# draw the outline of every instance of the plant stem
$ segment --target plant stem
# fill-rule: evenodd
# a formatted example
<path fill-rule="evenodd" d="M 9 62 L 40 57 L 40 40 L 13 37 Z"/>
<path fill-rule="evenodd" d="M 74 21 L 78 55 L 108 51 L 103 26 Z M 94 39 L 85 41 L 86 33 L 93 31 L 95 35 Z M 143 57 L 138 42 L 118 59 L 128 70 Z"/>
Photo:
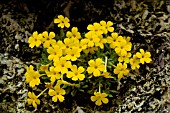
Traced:
<path fill-rule="evenodd" d="M 107 59 L 108 59 L 106 55 L 105 60 L 105 68 L 104 72 L 107 72 Z"/>
<path fill-rule="evenodd" d="M 100 81 L 99 82 L 99 93 L 101 93 Z"/>
<path fill-rule="evenodd" d="M 47 88 L 43 90 L 37 97 L 37 98 L 43 94 L 48 88 Z"/>

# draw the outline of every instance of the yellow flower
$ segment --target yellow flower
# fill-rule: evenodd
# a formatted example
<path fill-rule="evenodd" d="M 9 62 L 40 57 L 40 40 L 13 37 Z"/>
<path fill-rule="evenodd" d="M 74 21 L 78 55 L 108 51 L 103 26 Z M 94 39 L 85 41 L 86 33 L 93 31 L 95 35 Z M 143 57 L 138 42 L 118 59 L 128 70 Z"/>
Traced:
<path fill-rule="evenodd" d="M 78 69 L 76 65 L 73 65 L 70 69 L 72 70 L 68 72 L 67 75 L 68 78 L 72 78 L 73 81 L 82 80 L 84 80 L 85 76 L 85 75 L 81 73 L 83 73 L 85 69 L 84 69 L 81 65 Z"/>
<path fill-rule="evenodd" d="M 39 47 L 42 42 L 42 37 L 43 39 L 42 34 L 38 34 L 38 32 L 36 31 L 32 33 L 34 34 L 30 37 L 29 37 L 28 41 L 29 45 L 29 47 L 33 48 L 34 46 Z"/>
<path fill-rule="evenodd" d="M 44 48 L 46 48 L 50 47 L 50 45 L 56 44 L 56 40 L 52 38 L 56 37 L 55 36 L 55 33 L 54 32 L 50 32 L 48 36 L 48 32 L 46 31 L 45 30 L 42 34 L 43 38 L 44 36 L 43 40 L 43 44 Z"/>
<path fill-rule="evenodd" d="M 91 30 L 88 32 L 92 32 L 92 34 L 97 34 L 95 35 L 99 36 L 103 34 L 102 27 L 100 24 L 95 22 L 95 23 L 92 24 L 94 25 L 90 24 L 87 26 L 87 30 Z"/>
<path fill-rule="evenodd" d="M 94 60 L 91 60 L 88 62 L 89 66 L 87 69 L 87 70 L 89 74 L 93 73 L 94 76 L 100 76 L 101 75 L 101 71 L 104 71 L 105 69 L 105 64 L 104 66 L 103 62 L 101 58 L 97 58 L 94 62 Z"/>
<path fill-rule="evenodd" d="M 124 39 L 128 42 L 130 42 L 131 38 L 132 37 L 127 36 L 129 37 L 124 37 Z"/>
<path fill-rule="evenodd" d="M 81 38 L 81 35 L 79 31 L 78 33 L 78 28 L 77 27 L 73 27 L 71 30 L 71 33 L 69 30 L 66 34 L 66 35 L 68 38 L 79 39 Z"/>
<path fill-rule="evenodd" d="M 114 48 L 118 46 L 118 44 L 119 44 L 117 40 L 118 36 L 118 33 L 112 33 L 110 37 L 109 35 L 106 39 L 107 39 L 107 43 L 111 44 L 110 45 L 110 48 L 114 49 Z"/>
<path fill-rule="evenodd" d="M 49 76 L 52 83 L 55 82 L 56 79 L 60 79 L 61 78 L 61 74 L 58 72 L 58 68 L 57 70 L 53 65 L 52 67 L 51 65 L 50 70 L 47 74 L 48 78 Z"/>
<path fill-rule="evenodd" d="M 92 54 L 94 54 L 98 49 L 98 47 L 90 47 L 86 48 L 85 50 L 83 50 L 85 54 L 88 54 L 90 52 Z"/>
<path fill-rule="evenodd" d="M 134 57 L 130 59 L 131 69 L 134 70 L 137 68 L 139 69 L 140 65 L 139 66 L 140 62 L 140 59 L 136 57 L 138 56 L 134 55 L 132 56 Z"/>
<path fill-rule="evenodd" d="M 62 57 L 58 60 L 54 61 L 54 65 L 56 69 L 59 69 L 57 70 L 63 74 L 68 72 L 68 68 L 72 67 L 71 66 L 71 62 L 66 60 L 66 58 L 64 57 Z"/>
<path fill-rule="evenodd" d="M 99 44 L 100 38 L 92 32 L 89 32 L 85 34 L 86 39 L 88 39 L 88 40 L 87 46 L 90 47 L 94 47 L 98 42 Z"/>
<path fill-rule="evenodd" d="M 34 108 L 37 108 L 37 104 L 40 104 L 40 100 L 38 98 L 34 93 L 35 92 L 30 93 L 32 92 L 28 92 L 28 95 L 29 99 L 28 97 L 27 101 L 30 106 L 32 104 Z"/>
<path fill-rule="evenodd" d="M 86 39 L 81 39 L 78 45 L 76 46 L 79 47 L 80 53 L 83 49 L 84 51 L 87 47 L 88 40 Z"/>
<path fill-rule="evenodd" d="M 118 78 L 120 79 L 124 76 L 122 75 L 128 75 L 129 71 L 127 68 L 127 64 L 125 63 L 121 64 L 123 63 L 118 63 L 115 69 L 114 68 L 114 73 L 117 74 L 118 74 Z"/>
<path fill-rule="evenodd" d="M 111 36 L 109 36 L 105 39 L 107 39 L 107 43 L 109 43 L 116 42 L 116 41 L 118 37 L 118 33 L 114 32 L 115 33 L 111 33 Z"/>
<path fill-rule="evenodd" d="M 99 36 L 100 41 L 98 41 L 100 42 L 95 45 L 98 46 L 102 49 L 104 49 L 104 43 L 107 43 L 107 39 L 103 38 L 102 34 L 101 36 Z"/>
<path fill-rule="evenodd" d="M 41 65 L 40 67 L 40 71 L 43 71 L 47 73 L 50 72 L 48 70 L 49 64 L 45 65 Z"/>
<path fill-rule="evenodd" d="M 59 49 L 64 50 L 66 47 L 64 43 L 60 40 L 58 40 L 56 44 L 57 45 L 59 46 Z"/>
<path fill-rule="evenodd" d="M 100 21 L 100 24 L 105 28 L 102 29 L 105 35 L 106 34 L 109 32 L 107 31 L 112 32 L 114 31 L 114 27 L 112 27 L 113 23 L 114 22 L 108 21 L 106 24 L 106 21 L 102 21 L 104 20 Z"/>
<path fill-rule="evenodd" d="M 68 49 L 67 51 L 67 55 L 65 56 L 67 60 L 76 61 L 78 57 L 79 59 L 80 55 L 80 51 L 78 47 L 73 47 L 72 49 Z"/>
<path fill-rule="evenodd" d="M 58 99 L 61 103 L 62 102 L 64 101 L 64 96 L 62 96 L 66 94 L 66 93 L 64 89 L 60 88 L 60 85 L 56 85 L 55 84 L 54 89 L 49 89 L 48 95 L 49 93 L 49 95 L 54 97 L 52 97 L 52 101 L 57 102 Z"/>
<path fill-rule="evenodd" d="M 75 44 L 75 40 L 74 39 L 66 38 L 64 40 L 65 49 L 65 53 L 67 53 L 67 49 L 71 49 L 74 45 L 75 46 L 74 42 Z"/>
<path fill-rule="evenodd" d="M 129 52 L 124 56 L 120 56 L 118 59 L 119 62 L 123 62 L 124 60 L 124 63 L 129 63 L 129 57 L 131 57 L 131 53 Z"/>
<path fill-rule="evenodd" d="M 70 23 L 69 22 L 70 20 L 68 18 L 61 15 L 59 15 L 58 18 L 54 19 L 54 23 L 58 23 L 58 27 L 64 28 L 64 26 L 68 28 L 70 27 Z"/>
<path fill-rule="evenodd" d="M 64 41 L 63 51 L 64 55 L 66 55 L 70 49 L 75 48 L 73 47 L 79 48 L 79 43 L 80 45 L 79 39 L 73 38 L 65 38 Z M 79 51 L 80 51 L 80 50 L 79 49 Z"/>
<path fill-rule="evenodd" d="M 115 77 L 111 76 L 109 72 L 103 72 L 102 75 L 103 76 L 106 78 L 113 78 Z"/>
<path fill-rule="evenodd" d="M 119 36 L 117 40 L 120 42 L 117 42 L 117 47 L 116 45 L 115 52 L 120 56 L 126 56 L 127 55 L 127 51 L 130 51 L 132 46 L 132 44 L 126 41 L 123 37 Z"/>
<path fill-rule="evenodd" d="M 140 52 L 137 52 L 136 55 L 140 60 L 140 63 L 144 64 L 144 62 L 149 63 L 151 62 L 151 57 L 150 59 L 151 55 L 150 52 L 146 52 L 142 49 L 140 49 Z"/>
<path fill-rule="evenodd" d="M 41 74 L 40 75 L 38 71 L 34 71 L 33 68 L 33 67 L 31 64 L 30 67 L 26 67 L 26 73 L 25 74 L 26 78 L 26 82 L 28 82 L 30 86 L 31 87 L 35 87 L 35 85 L 39 85 L 40 83 L 40 79 L 38 78 L 42 75 Z"/>
<path fill-rule="evenodd" d="M 104 104 L 107 104 L 110 101 L 106 98 L 108 95 L 106 93 L 94 92 L 94 96 L 91 96 L 91 101 L 95 102 L 95 104 L 99 106 L 102 105 L 102 101 Z M 96 101 L 96 102 L 95 101 Z"/>
<path fill-rule="evenodd" d="M 57 59 L 61 57 L 62 55 L 62 50 L 58 48 L 60 47 L 57 45 L 53 45 L 53 46 L 48 48 L 47 51 L 49 54 L 48 59 L 51 60 Z"/>

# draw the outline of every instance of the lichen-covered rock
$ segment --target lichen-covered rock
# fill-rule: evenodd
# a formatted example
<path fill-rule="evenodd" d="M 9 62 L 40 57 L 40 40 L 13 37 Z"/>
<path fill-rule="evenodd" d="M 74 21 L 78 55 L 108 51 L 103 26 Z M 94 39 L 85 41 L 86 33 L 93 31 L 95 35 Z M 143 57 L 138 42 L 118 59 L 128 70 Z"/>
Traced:
<path fill-rule="evenodd" d="M 19 59 L 15 57 L 11 56 L 7 53 L 4 54 L 0 53 L 0 66 L 4 66 L 1 68 L 2 70 L 0 77 L 0 93 L 1 97 L 3 97 L 0 101 L 0 112 L 23 113 L 25 112 L 25 108 L 27 96 L 28 88 L 25 82 L 25 75 L 24 77 L 25 69 L 26 65 L 30 64 L 31 62 L 23 62 Z M 32 64 L 36 64 L 34 63 L 32 61 Z M 6 68 L 3 68 L 4 67 Z"/>
<path fill-rule="evenodd" d="M 24 13 L 20 11 L 19 13 L 18 9 L 17 4 L 14 4 L 14 1 L 10 1 L 10 2 L 2 4 L 0 4 L 0 38 L 1 45 L 0 43 L 0 53 L 9 53 L 9 54 L 14 56 L 19 57 L 23 60 L 26 59 L 30 60 L 31 58 L 26 57 L 29 55 L 31 56 L 32 54 L 32 58 L 39 54 L 40 57 L 40 49 L 30 49 L 27 43 L 28 38 L 32 35 L 32 31 L 34 27 L 34 25 L 37 20 L 37 16 L 33 12 L 28 13 L 26 12 Z M 8 8 L 9 7 L 11 8 Z"/>
<path fill-rule="evenodd" d="M 157 67 L 147 67 L 147 74 L 145 75 L 139 74 L 134 77 L 129 77 L 131 78 L 127 81 L 123 83 L 122 88 L 121 90 L 127 87 L 128 81 L 132 81 L 135 82 L 130 85 L 132 85 L 124 95 L 122 99 L 122 101 L 120 105 L 116 108 L 116 112 L 122 113 L 123 112 L 139 112 L 146 113 L 144 112 L 151 113 L 159 113 L 157 112 L 165 113 L 169 113 L 170 111 L 170 53 L 165 53 L 163 59 L 164 64 L 162 67 L 158 62 Z M 168 51 L 170 50 L 170 46 L 167 45 L 166 49 L 163 51 Z M 170 41 L 168 42 L 169 44 L 170 42 Z"/>

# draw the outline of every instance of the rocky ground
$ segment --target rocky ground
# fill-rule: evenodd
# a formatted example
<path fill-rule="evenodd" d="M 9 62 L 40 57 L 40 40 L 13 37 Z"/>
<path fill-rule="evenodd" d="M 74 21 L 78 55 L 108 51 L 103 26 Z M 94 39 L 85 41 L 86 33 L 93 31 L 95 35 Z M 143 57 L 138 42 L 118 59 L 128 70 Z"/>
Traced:
<path fill-rule="evenodd" d="M 93 113 L 101 113 L 105 112 L 110 113 L 128 113 L 132 112 L 147 113 L 170 113 L 170 2 L 163 0 L 159 1 L 151 0 L 145 0 L 141 2 L 140 0 L 128 0 L 130 1 L 118 0 L 115 1 L 107 0 L 95 3 L 95 0 L 55 0 L 51 1 L 39 0 L 36 3 L 32 0 L 27 1 L 25 0 L 2 0 L 0 3 L 0 98 L 0 113 L 30 113 L 35 112 L 48 113 L 68 113 L 77 112 L 76 108 L 80 113 L 81 109 L 85 112 Z M 140 46 L 151 52 L 153 61 L 149 65 L 145 65 L 141 67 L 138 73 L 132 73 L 129 77 L 122 79 L 120 88 L 111 101 L 108 106 L 98 108 L 89 104 L 85 100 L 83 104 L 81 99 L 75 99 L 70 103 L 64 103 L 59 106 L 57 106 L 49 100 L 42 100 L 41 106 L 36 110 L 27 105 L 26 101 L 29 88 L 25 81 L 24 73 L 26 65 L 31 65 L 29 64 L 37 65 L 40 57 L 42 48 L 32 49 L 28 47 L 27 40 L 34 30 L 40 32 L 47 30 L 60 30 L 52 24 L 54 18 L 60 14 L 62 14 L 70 18 L 72 26 L 77 26 L 81 32 L 86 32 L 86 27 L 89 23 L 98 22 L 101 20 L 110 20 L 114 23 L 115 31 L 124 36 L 128 36 L 132 37 L 132 42 L 137 50 Z M 43 95 L 47 97 L 47 94 Z"/>

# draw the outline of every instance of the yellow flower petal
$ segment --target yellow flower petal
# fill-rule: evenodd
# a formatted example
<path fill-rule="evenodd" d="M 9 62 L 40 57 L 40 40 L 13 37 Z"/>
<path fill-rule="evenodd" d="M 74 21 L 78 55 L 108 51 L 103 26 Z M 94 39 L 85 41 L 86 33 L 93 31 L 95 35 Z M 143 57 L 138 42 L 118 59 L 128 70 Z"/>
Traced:
<path fill-rule="evenodd" d="M 93 73 L 94 69 L 94 67 L 88 67 L 87 69 L 88 73 L 91 73 L 89 74 Z"/>
<path fill-rule="evenodd" d="M 56 95 L 56 92 L 54 90 L 50 89 L 49 90 L 48 94 L 51 96 Z"/>
<path fill-rule="evenodd" d="M 58 100 L 57 95 L 56 95 L 52 97 L 52 101 L 57 102 L 57 98 Z"/>
<path fill-rule="evenodd" d="M 117 74 L 119 73 L 119 69 L 115 68 L 117 69 L 114 69 L 114 73 Z"/>
<path fill-rule="evenodd" d="M 78 77 L 77 76 L 73 76 L 72 79 L 73 81 L 77 81 L 78 79 Z"/>
<path fill-rule="evenodd" d="M 48 33 L 49 32 L 45 31 L 41 34 L 46 38 L 48 37 Z"/>
<path fill-rule="evenodd" d="M 83 73 L 85 69 L 81 66 L 78 68 L 78 73 Z"/>
<path fill-rule="evenodd" d="M 70 26 L 70 24 L 69 23 L 65 23 L 65 25 L 68 29 Z"/>
<path fill-rule="evenodd" d="M 123 78 L 123 74 L 121 73 L 118 74 L 118 79 L 119 79 Z"/>
<path fill-rule="evenodd" d="M 35 83 L 32 79 L 29 83 L 30 87 L 33 87 L 31 88 L 35 87 Z"/>
<path fill-rule="evenodd" d="M 84 74 L 79 74 L 78 76 L 79 80 L 84 80 L 85 76 Z"/>
<path fill-rule="evenodd" d="M 98 69 L 95 69 L 93 73 L 95 77 L 96 76 L 100 76 L 101 73 L 100 72 Z"/>
<path fill-rule="evenodd" d="M 32 104 L 33 100 L 31 99 L 27 99 L 27 102 L 30 106 Z"/>
<path fill-rule="evenodd" d="M 66 93 L 64 89 L 60 89 L 60 93 L 61 95 L 65 95 Z"/>
<path fill-rule="evenodd" d="M 49 37 L 50 39 L 55 37 L 55 33 L 54 32 L 50 32 L 49 35 Z"/>
<path fill-rule="evenodd" d="M 151 56 L 150 52 L 146 52 L 144 56 L 145 57 L 151 57 Z"/>
<path fill-rule="evenodd" d="M 38 99 L 37 99 L 34 101 L 38 104 L 40 104 L 40 100 Z"/>
<path fill-rule="evenodd" d="M 114 28 L 113 27 L 109 27 L 108 30 L 109 32 L 113 32 L 114 30 Z"/>
<path fill-rule="evenodd" d="M 151 58 L 145 58 L 145 62 L 148 63 L 150 63 L 152 61 Z"/>
<path fill-rule="evenodd" d="M 91 96 L 91 100 L 94 101 L 96 101 L 97 100 L 96 96 Z"/>
<path fill-rule="evenodd" d="M 38 32 L 36 31 L 34 32 L 33 33 L 33 37 L 37 37 L 38 36 Z"/>
<path fill-rule="evenodd" d="M 57 96 L 60 102 L 63 102 L 64 100 L 64 96 L 60 95 Z"/>
<path fill-rule="evenodd" d="M 108 94 L 104 93 L 102 93 L 101 96 L 103 98 L 108 96 Z"/>
<path fill-rule="evenodd" d="M 101 71 L 104 71 L 105 69 L 105 68 L 104 64 L 101 65 L 97 68 Z"/>
<path fill-rule="evenodd" d="M 113 22 L 109 21 L 107 23 L 108 26 L 112 26 L 113 24 Z"/>
<path fill-rule="evenodd" d="M 127 75 L 129 74 L 129 70 L 125 69 L 127 70 L 124 70 L 123 74 L 126 75 Z"/>
<path fill-rule="evenodd" d="M 102 98 L 102 102 L 106 104 L 110 101 L 106 98 Z"/>
<path fill-rule="evenodd" d="M 62 21 L 59 19 L 54 19 L 54 23 L 60 23 Z"/>
<path fill-rule="evenodd" d="M 141 53 L 137 52 L 136 55 L 136 57 L 141 58 L 142 58 L 142 57 Z"/>
<path fill-rule="evenodd" d="M 140 61 L 143 65 L 145 60 L 144 58 L 140 58 Z"/>
<path fill-rule="evenodd" d="M 73 77 L 74 75 L 74 73 L 72 72 L 67 72 L 67 73 L 66 77 L 69 78 Z"/>
<path fill-rule="evenodd" d="M 94 26 L 90 24 L 87 26 L 87 30 L 93 30 L 94 28 Z"/>
<path fill-rule="evenodd" d="M 103 104 L 102 103 L 101 100 L 98 100 L 94 103 L 99 106 Z"/>
<path fill-rule="evenodd" d="M 96 60 L 96 64 L 98 67 L 101 63 L 102 65 L 102 59 L 98 58 Z"/>
<path fill-rule="evenodd" d="M 144 50 L 142 49 L 140 49 L 141 54 L 144 54 Z"/>
<path fill-rule="evenodd" d="M 104 26 L 106 25 L 106 22 L 102 20 L 101 22 L 100 20 L 100 24 Z"/>
<path fill-rule="evenodd" d="M 61 20 L 65 19 L 64 18 L 64 16 L 62 15 L 58 15 L 58 18 Z"/>
<path fill-rule="evenodd" d="M 32 104 L 34 108 L 37 108 L 37 105 L 35 101 L 34 100 Z"/>

